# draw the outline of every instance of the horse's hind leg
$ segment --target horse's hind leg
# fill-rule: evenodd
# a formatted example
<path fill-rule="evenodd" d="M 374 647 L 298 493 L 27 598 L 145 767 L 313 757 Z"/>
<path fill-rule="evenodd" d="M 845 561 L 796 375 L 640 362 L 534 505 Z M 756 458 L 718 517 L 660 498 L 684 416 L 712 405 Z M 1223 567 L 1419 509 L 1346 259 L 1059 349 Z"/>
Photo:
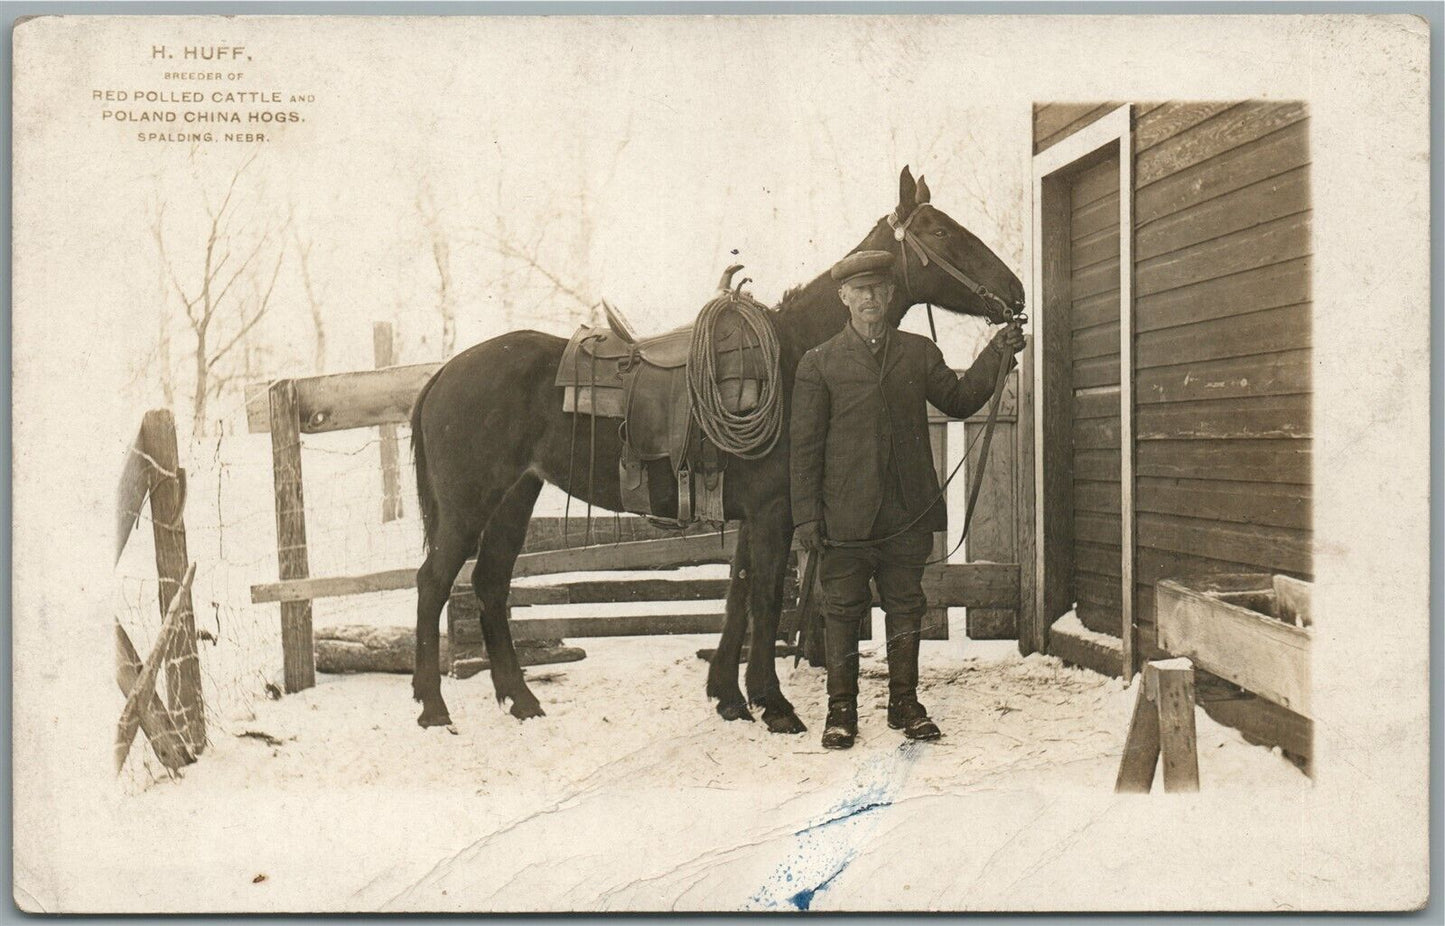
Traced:
<path fill-rule="evenodd" d="M 481 628 L 490 663 L 490 670 L 498 702 L 511 699 L 511 714 L 519 719 L 543 716 L 544 712 L 536 698 L 527 686 L 516 654 L 508 621 L 507 603 L 515 561 L 523 545 L 533 509 L 542 485 L 541 478 L 527 472 L 513 485 L 493 514 L 483 532 L 476 565 L 472 576 L 473 588 L 481 604 Z"/>
<path fill-rule="evenodd" d="M 763 718 L 770 731 L 776 733 L 803 733 L 806 728 L 782 692 L 776 669 L 775 645 L 782 604 L 782 596 L 791 536 L 791 523 L 786 500 L 780 500 L 754 515 L 750 551 L 749 607 L 752 620 L 752 635 L 746 682 L 750 703 L 763 707 Z"/>
<path fill-rule="evenodd" d="M 418 598 L 416 632 L 416 648 L 413 678 L 413 697 L 424 704 L 418 723 L 424 727 L 449 725 L 451 720 L 440 690 L 439 619 L 456 577 L 476 545 L 477 530 L 451 523 L 443 523 L 417 576 Z"/>
<path fill-rule="evenodd" d="M 751 530 L 750 522 L 745 520 L 740 525 L 731 565 L 724 626 L 718 646 L 710 663 L 706 691 L 707 697 L 718 699 L 717 711 L 725 720 L 752 719 L 738 682 L 738 675 L 743 639 L 748 627 L 748 597 L 751 578 L 749 567 L 749 537 Z"/>

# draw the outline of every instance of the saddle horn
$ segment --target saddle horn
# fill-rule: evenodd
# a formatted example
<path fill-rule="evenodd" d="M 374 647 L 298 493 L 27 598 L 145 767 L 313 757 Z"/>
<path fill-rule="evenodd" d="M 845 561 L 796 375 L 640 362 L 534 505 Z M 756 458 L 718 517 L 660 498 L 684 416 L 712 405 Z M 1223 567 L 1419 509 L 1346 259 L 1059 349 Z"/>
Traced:
<path fill-rule="evenodd" d="M 730 265 L 724 270 L 719 282 L 717 289 L 719 294 L 728 292 L 732 287 L 731 282 L 734 275 L 743 268 L 743 265 Z"/>

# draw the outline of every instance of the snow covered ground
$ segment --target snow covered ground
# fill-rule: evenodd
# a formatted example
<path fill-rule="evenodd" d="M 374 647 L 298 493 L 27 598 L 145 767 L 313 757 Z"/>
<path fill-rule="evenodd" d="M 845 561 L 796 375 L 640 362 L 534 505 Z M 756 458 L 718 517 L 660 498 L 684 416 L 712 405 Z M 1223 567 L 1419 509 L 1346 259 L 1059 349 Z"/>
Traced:
<path fill-rule="evenodd" d="M 1139 828 L 1207 828 L 1210 799 L 1257 806 L 1260 820 L 1285 815 L 1260 833 L 1290 832 L 1313 787 L 1292 764 L 1197 713 L 1202 795 L 1115 798 L 1112 787 L 1135 694 L 1114 681 L 1043 656 L 1019 657 L 1014 643 L 969 642 L 956 611 L 950 640 L 923 644 L 921 697 L 946 732 L 941 742 L 907 745 L 886 727 L 881 625 L 864 648 L 860 741 L 846 754 L 818 746 L 825 709 L 823 670 L 778 661 L 784 688 L 811 729 L 803 736 L 774 736 L 759 723 L 724 723 L 703 695 L 707 666 L 694 653 L 717 642 L 712 635 L 574 640 L 589 653 L 584 661 L 526 670 L 549 716 L 522 724 L 496 705 L 488 673 L 443 684 L 457 732 L 418 728 L 407 675 L 319 676 L 316 688 L 272 702 L 263 691 L 281 680 L 277 606 L 249 604 L 249 585 L 276 575 L 266 438 L 237 433 L 188 454 L 192 478 L 187 510 L 192 556 L 199 564 L 195 598 L 211 745 L 198 763 L 169 780 L 140 741 L 114 795 L 90 794 L 97 809 L 85 836 L 88 852 L 56 860 L 50 888 L 66 909 L 78 911 L 1032 909 L 1041 884 L 1049 897 L 1077 897 L 1078 908 L 1149 906 L 1172 890 L 1170 860 L 1138 843 Z M 379 524 L 373 436 L 309 440 L 305 466 L 312 575 L 337 575 L 415 563 L 420 545 L 411 499 L 405 521 Z M 122 559 L 114 609 L 144 653 L 159 622 L 148 530 L 142 526 Z M 416 594 L 410 590 L 315 602 L 315 624 L 411 624 Z M 1276 902 L 1243 873 L 1230 895 L 1242 907 Z M 638 606 L 577 605 L 536 611 L 601 613 Z M 670 572 L 671 577 L 727 575 L 724 566 Z M 675 602 L 668 610 L 718 610 L 717 602 Z M 1303 852 L 1281 846 L 1280 864 L 1299 866 Z"/>
<path fill-rule="evenodd" d="M 859 744 L 847 753 L 824 751 L 818 744 L 824 710 L 822 670 L 779 660 L 783 683 L 810 729 L 804 736 L 770 736 L 761 723 L 723 723 L 702 696 L 706 666 L 693 655 L 710 637 L 678 636 L 581 641 L 589 653 L 583 662 L 527 670 L 548 717 L 520 724 L 496 706 L 488 674 L 444 683 L 457 733 L 417 727 L 406 675 L 320 676 L 315 689 L 255 706 L 254 719 L 235 718 L 198 765 L 127 800 L 125 819 L 147 841 L 164 832 L 169 861 L 110 859 L 92 869 L 126 879 L 140 909 L 375 910 L 958 909 L 1012 906 L 1033 879 L 1059 876 L 1058 834 L 1031 823 L 1058 802 L 1096 802 L 1111 791 L 1134 693 L 1114 681 L 1040 655 L 1021 659 L 1012 643 L 926 642 L 921 696 L 946 732 L 938 743 L 907 744 L 885 724 L 886 670 L 879 643 L 865 644 Z M 1291 764 L 1198 714 L 1202 789 L 1299 793 L 1311 785 Z"/>

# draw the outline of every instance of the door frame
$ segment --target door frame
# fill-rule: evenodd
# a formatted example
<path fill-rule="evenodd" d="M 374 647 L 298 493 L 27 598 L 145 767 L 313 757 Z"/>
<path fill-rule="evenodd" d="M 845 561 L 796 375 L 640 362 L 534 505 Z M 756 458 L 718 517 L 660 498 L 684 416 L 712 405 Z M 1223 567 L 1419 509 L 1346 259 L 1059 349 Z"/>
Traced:
<path fill-rule="evenodd" d="M 1032 235 L 1030 292 L 1034 309 L 1034 444 L 1035 616 L 1046 640 L 1047 628 L 1072 605 L 1067 592 L 1072 565 L 1071 465 L 1064 467 L 1070 444 L 1068 429 L 1072 390 L 1068 365 L 1050 362 L 1069 350 L 1069 313 L 1057 310 L 1071 304 L 1068 282 L 1068 195 L 1072 169 L 1115 145 L 1119 164 L 1119 314 L 1120 362 L 1121 614 L 1122 674 L 1127 682 L 1135 672 L 1134 577 L 1135 555 L 1133 377 L 1133 104 L 1124 104 L 1087 126 L 1032 157 Z"/>

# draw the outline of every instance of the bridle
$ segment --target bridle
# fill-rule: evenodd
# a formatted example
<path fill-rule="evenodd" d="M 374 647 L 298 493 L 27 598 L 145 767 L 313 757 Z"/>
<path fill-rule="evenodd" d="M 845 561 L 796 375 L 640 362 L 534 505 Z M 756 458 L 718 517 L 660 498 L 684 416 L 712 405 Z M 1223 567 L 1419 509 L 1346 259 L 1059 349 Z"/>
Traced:
<path fill-rule="evenodd" d="M 1021 307 L 1011 304 L 976 281 L 941 255 L 934 251 L 909 227 L 926 204 L 918 204 L 906 217 L 900 218 L 897 209 L 888 215 L 887 222 L 893 230 L 893 237 L 899 244 L 899 254 L 905 294 L 911 302 L 915 300 L 909 276 L 909 249 L 911 248 L 918 262 L 925 267 L 933 263 L 965 287 L 978 298 L 996 305 L 1006 321 L 1014 321 L 1022 318 Z M 930 302 L 929 307 L 930 328 L 933 329 L 932 306 Z"/>

